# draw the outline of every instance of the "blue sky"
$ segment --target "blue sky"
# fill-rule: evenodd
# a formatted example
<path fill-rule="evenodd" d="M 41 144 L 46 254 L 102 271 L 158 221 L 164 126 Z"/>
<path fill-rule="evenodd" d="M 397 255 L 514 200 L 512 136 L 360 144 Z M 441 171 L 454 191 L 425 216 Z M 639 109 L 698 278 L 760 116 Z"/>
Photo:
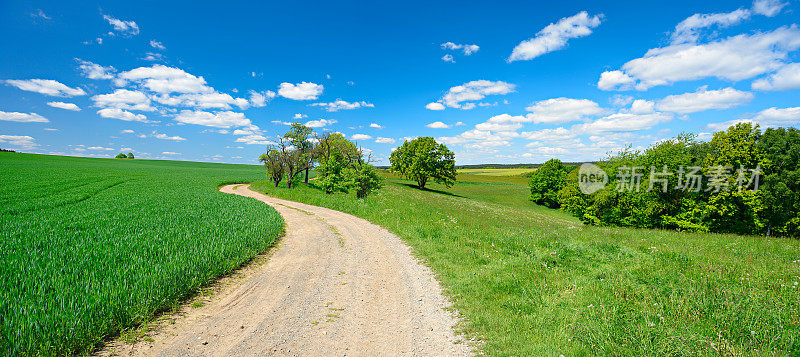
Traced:
<path fill-rule="evenodd" d="M 259 4 L 183 2 L 113 2 L 91 3 L 3 1 L 0 7 L 0 45 L 5 51 L 0 61 L 0 147 L 40 153 L 108 157 L 127 150 L 143 158 L 250 163 L 294 121 L 306 122 L 318 131 L 339 131 L 371 151 L 379 164 L 386 164 L 391 150 L 408 137 L 433 136 L 456 152 L 457 163 L 538 163 L 554 157 L 569 161 L 595 160 L 628 145 L 638 149 L 688 130 L 707 140 L 710 133 L 738 121 L 753 121 L 765 126 L 800 126 L 800 84 L 798 2 L 762 0 L 692 2 L 577 2 L 564 3 L 468 2 L 264 2 Z"/>

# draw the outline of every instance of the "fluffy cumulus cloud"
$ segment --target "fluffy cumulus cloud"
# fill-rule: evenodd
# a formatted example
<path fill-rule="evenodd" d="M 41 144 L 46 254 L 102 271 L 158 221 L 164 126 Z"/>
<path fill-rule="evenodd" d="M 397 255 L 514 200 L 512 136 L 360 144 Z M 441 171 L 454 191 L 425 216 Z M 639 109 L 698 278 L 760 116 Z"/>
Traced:
<path fill-rule="evenodd" d="M 162 140 L 181 141 L 185 141 L 186 139 L 182 137 L 178 136 L 170 136 L 166 134 L 161 133 L 153 132 L 152 137 Z"/>
<path fill-rule="evenodd" d="M 81 110 L 76 104 L 57 101 L 52 101 L 54 102 L 48 102 L 47 105 L 52 107 L 57 108 L 73 111 L 79 111 Z"/>
<path fill-rule="evenodd" d="M 443 49 L 452 50 L 458 50 L 463 51 L 463 54 L 468 56 L 478 51 L 481 48 L 477 45 L 473 44 L 456 44 L 452 42 L 446 42 L 440 45 Z"/>
<path fill-rule="evenodd" d="M 117 70 L 111 66 L 105 67 L 98 64 L 92 62 L 86 61 L 77 58 L 75 59 L 79 64 L 78 68 L 82 75 L 90 79 L 100 80 L 101 79 L 109 80 L 115 78 L 114 74 Z"/>
<path fill-rule="evenodd" d="M 756 0 L 750 9 L 742 8 L 726 13 L 695 14 L 685 19 L 676 26 L 674 31 L 671 35 L 671 40 L 673 44 L 688 43 L 696 43 L 700 38 L 701 34 L 701 30 L 712 28 L 724 28 L 738 24 L 754 15 L 762 15 L 770 17 L 777 15 L 786 4 L 778 0 Z"/>
<path fill-rule="evenodd" d="M 265 137 L 261 135 L 255 134 L 251 134 L 236 139 L 235 141 L 241 143 L 249 145 L 274 145 L 277 143 L 270 141 Z"/>
<path fill-rule="evenodd" d="M 624 64 L 621 71 L 609 71 L 602 74 L 597 86 L 605 91 L 615 89 L 622 90 L 629 89 L 635 84 L 636 89 L 645 90 L 654 86 L 665 85 L 680 81 L 696 80 L 711 77 L 727 80 L 736 81 L 747 79 L 776 70 L 783 66 L 789 53 L 800 48 L 800 32 L 796 25 L 780 27 L 769 32 L 750 34 L 743 34 L 704 44 L 683 43 L 649 50 L 643 57 L 632 60 Z"/>
<path fill-rule="evenodd" d="M 137 24 L 133 21 L 126 21 L 115 18 L 108 15 L 104 15 L 103 18 L 113 27 L 114 31 L 124 34 L 134 35 L 138 35 L 140 30 Z"/>
<path fill-rule="evenodd" d="M 305 123 L 305 125 L 311 128 L 320 128 L 337 123 L 337 121 L 332 119 L 331 120 L 325 119 L 320 119 L 318 120 L 312 120 Z"/>
<path fill-rule="evenodd" d="M 129 111 L 117 108 L 105 108 L 97 111 L 97 114 L 104 118 L 109 118 L 127 121 L 134 121 L 146 123 L 150 123 L 150 122 L 145 115 L 133 113 Z"/>
<path fill-rule="evenodd" d="M 307 82 L 303 82 L 295 84 L 284 82 L 279 85 L 278 95 L 289 99 L 298 100 L 316 100 L 322 93 L 324 88 L 323 85 Z"/>
<path fill-rule="evenodd" d="M 671 95 L 664 98 L 657 103 L 656 108 L 661 111 L 685 114 L 703 111 L 713 109 L 726 109 L 741 105 L 750 101 L 754 97 L 752 93 L 737 90 L 733 88 L 726 88 L 718 90 L 707 90 L 706 87 L 701 87 L 698 91 L 679 95 Z"/>
<path fill-rule="evenodd" d="M 445 62 L 455 63 L 454 57 L 450 54 L 447 54 L 442 57 L 442 60 Z"/>
<path fill-rule="evenodd" d="M 725 130 L 731 126 L 740 123 L 751 123 L 760 125 L 762 128 L 771 127 L 783 127 L 800 126 L 800 107 L 795 107 L 781 108 L 773 107 L 761 111 L 751 118 L 747 119 L 740 119 L 727 121 L 725 122 L 708 124 L 708 128 L 715 131 Z"/>
<path fill-rule="evenodd" d="M 250 126 L 252 124 L 250 120 L 245 117 L 243 113 L 228 111 L 223 111 L 214 113 L 203 111 L 182 110 L 174 119 L 178 122 L 226 129 L 236 127 Z"/>
<path fill-rule="evenodd" d="M 451 125 L 446 124 L 440 121 L 435 121 L 437 122 L 433 122 L 426 125 L 426 127 L 430 128 L 439 129 L 446 129 L 451 127 Z"/>
<path fill-rule="evenodd" d="M 439 111 L 440 110 L 444 110 L 445 108 L 445 106 L 441 103 L 437 102 L 433 102 L 426 105 L 425 108 L 429 110 Z"/>
<path fill-rule="evenodd" d="M 309 105 L 313 106 L 317 106 L 324 107 L 327 111 L 331 112 L 335 112 L 341 110 L 351 110 L 361 108 L 374 108 L 374 104 L 363 101 L 357 102 L 349 102 L 339 99 L 338 99 L 333 102 L 327 103 L 314 103 Z"/>
<path fill-rule="evenodd" d="M 537 33 L 536 36 L 517 45 L 513 50 L 507 61 L 510 62 L 521 60 L 529 60 L 550 52 L 564 48 L 570 39 L 587 36 L 592 33 L 592 29 L 600 25 L 603 15 L 598 15 L 590 16 L 585 10 L 573 16 L 560 19 L 557 23 L 552 23 Z"/>
<path fill-rule="evenodd" d="M 257 92 L 257 91 L 252 90 L 249 91 L 250 97 L 250 104 L 254 107 L 262 107 L 266 106 L 267 101 L 268 101 L 276 96 L 276 93 L 272 91 Z"/>
<path fill-rule="evenodd" d="M 141 67 L 120 73 L 118 77 L 124 81 L 131 81 L 141 85 L 151 91 L 162 94 L 179 93 L 209 93 L 214 91 L 213 88 L 209 87 L 203 77 L 190 74 L 181 69 L 162 65 L 154 65 L 150 67 Z"/>
<path fill-rule="evenodd" d="M 557 124 L 581 120 L 588 116 L 602 114 L 604 111 L 597 103 L 587 99 L 574 99 L 562 97 L 539 101 L 525 109 L 532 113 L 526 114 L 526 121 L 530 121 L 536 123 Z"/>
<path fill-rule="evenodd" d="M 476 107 L 476 101 L 479 101 L 490 95 L 504 95 L 514 91 L 516 85 L 501 81 L 478 80 L 468 82 L 464 84 L 450 88 L 446 94 L 438 102 L 430 103 L 425 107 L 430 110 L 443 110 L 445 106 L 453 108 L 458 108 L 466 110 L 472 109 Z"/>
<path fill-rule="evenodd" d="M 7 121 L 27 123 L 48 123 L 49 120 L 36 113 L 30 113 L 10 112 L 0 111 L 0 121 Z"/>
<path fill-rule="evenodd" d="M 13 86 L 21 90 L 39 93 L 50 96 L 65 97 L 81 96 L 86 94 L 84 90 L 80 88 L 71 88 L 64 84 L 54 80 L 38 79 L 28 79 L 26 80 L 6 80 L 5 82 L 9 85 Z"/>
<path fill-rule="evenodd" d="M 351 136 L 351 139 L 356 140 L 369 140 L 373 138 L 369 135 L 363 134 L 355 134 Z"/>
<path fill-rule="evenodd" d="M 144 111 L 154 111 L 155 109 L 151 104 L 150 98 L 143 92 L 124 89 L 118 89 L 113 92 L 108 94 L 96 95 L 90 98 L 94 101 L 96 107 Z"/>
<path fill-rule="evenodd" d="M 381 129 L 384 127 L 376 123 L 372 123 L 368 126 L 371 128 Z"/>
<path fill-rule="evenodd" d="M 8 135 L 0 134 L 0 143 L 2 143 L 17 147 L 25 149 L 29 149 L 37 146 L 34 138 L 30 136 Z"/>
<path fill-rule="evenodd" d="M 397 141 L 396 140 L 392 138 L 382 137 L 377 137 L 375 141 L 376 143 L 387 144 L 393 144 Z"/>
<path fill-rule="evenodd" d="M 793 63 L 783 67 L 775 73 L 771 74 L 766 78 L 759 79 L 753 82 L 751 87 L 755 90 L 770 91 L 800 89 L 800 63 Z"/>
<path fill-rule="evenodd" d="M 582 134 L 598 134 L 614 132 L 628 132 L 645 130 L 650 129 L 659 124 L 672 120 L 673 116 L 666 113 L 656 112 L 647 113 L 625 112 L 618 112 L 589 123 L 579 124 L 575 125 L 570 129 Z"/>

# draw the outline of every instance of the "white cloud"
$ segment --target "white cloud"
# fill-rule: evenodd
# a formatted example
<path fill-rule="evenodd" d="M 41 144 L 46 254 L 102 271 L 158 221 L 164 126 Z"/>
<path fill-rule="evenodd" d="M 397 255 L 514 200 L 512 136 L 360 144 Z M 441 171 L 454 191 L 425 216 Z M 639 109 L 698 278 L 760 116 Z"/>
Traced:
<path fill-rule="evenodd" d="M 725 109 L 741 105 L 753 99 L 753 94 L 748 92 L 740 91 L 730 87 L 718 90 L 707 90 L 706 87 L 701 87 L 698 91 L 679 95 L 670 95 L 659 101 L 656 107 L 659 111 L 664 111 L 685 114 L 703 111 L 713 109 Z"/>
<path fill-rule="evenodd" d="M 212 87 L 207 86 L 205 79 L 201 76 L 196 76 L 186 72 L 181 69 L 158 64 L 150 67 L 140 67 L 119 74 L 119 78 L 128 81 L 133 81 L 141 84 L 153 92 L 165 94 L 174 93 L 209 93 L 214 91 Z"/>
<path fill-rule="evenodd" d="M 125 21 L 117 19 L 107 15 L 103 15 L 103 18 L 111 25 L 112 25 L 115 31 L 126 34 L 135 35 L 139 34 L 139 28 L 137 24 L 133 21 Z"/>
<path fill-rule="evenodd" d="M 654 102 L 641 99 L 637 99 L 632 102 L 631 107 L 629 112 L 637 115 L 654 113 L 655 109 L 655 104 Z"/>
<path fill-rule="evenodd" d="M 350 137 L 354 140 L 368 140 L 372 139 L 372 137 L 368 135 L 364 134 L 355 134 Z"/>
<path fill-rule="evenodd" d="M 464 54 L 468 56 L 479 50 L 481 48 L 477 45 L 473 44 L 456 44 L 452 42 L 447 42 L 440 45 L 443 49 L 454 50 L 462 50 Z"/>
<path fill-rule="evenodd" d="M 553 124 L 570 122 L 584 119 L 586 116 L 602 114 L 604 111 L 597 103 L 587 99 L 575 99 L 560 97 L 537 102 L 525 109 L 532 112 L 526 115 L 527 120 L 536 123 L 540 123 Z"/>
<path fill-rule="evenodd" d="M 145 57 L 142 58 L 143 60 L 155 62 L 158 61 L 162 61 L 163 59 L 163 55 L 159 53 L 147 52 Z"/>
<path fill-rule="evenodd" d="M 324 86 L 308 82 L 303 82 L 295 84 L 285 82 L 280 84 L 278 94 L 283 97 L 295 100 L 314 100 L 318 98 L 318 96 L 322 94 Z"/>
<path fill-rule="evenodd" d="M 782 8 L 788 4 L 779 0 L 755 0 L 752 7 L 752 12 L 769 17 L 772 17 L 776 15 L 780 12 Z"/>
<path fill-rule="evenodd" d="M 455 63 L 454 57 L 452 55 L 448 54 L 447 54 L 442 57 L 442 60 L 445 62 Z"/>
<path fill-rule="evenodd" d="M 751 88 L 755 90 L 769 91 L 778 90 L 788 90 L 800 88 L 800 63 L 793 63 L 783 67 L 775 73 L 766 78 L 758 79 L 752 83 Z"/>
<path fill-rule="evenodd" d="M 632 60 L 624 64 L 621 71 L 603 72 L 597 87 L 604 90 L 615 89 L 630 89 L 631 79 L 637 80 L 636 89 L 645 90 L 654 86 L 670 84 L 679 81 L 695 80 L 710 77 L 734 81 L 747 79 L 773 71 L 783 66 L 789 52 L 800 49 L 800 32 L 796 25 L 779 28 L 770 32 L 751 34 L 753 35 L 742 34 L 706 44 L 679 44 L 648 50 L 644 57 Z"/>
<path fill-rule="evenodd" d="M 369 127 L 378 129 L 382 129 L 384 127 L 376 123 L 371 123 L 369 126 Z"/>
<path fill-rule="evenodd" d="M 619 70 L 615 70 L 613 71 L 606 71 L 602 73 L 597 85 L 599 89 L 604 90 L 628 90 L 632 88 L 636 81 L 630 76 Z"/>
<path fill-rule="evenodd" d="M 5 112 L 0 110 L 0 121 L 7 121 L 27 123 L 35 122 L 40 123 L 48 123 L 49 120 L 36 113 Z"/>
<path fill-rule="evenodd" d="M 250 104 L 254 107 L 263 107 L 266 105 L 267 101 L 275 97 L 276 93 L 272 91 L 259 92 L 252 90 L 249 91 L 250 97 Z"/>
<path fill-rule="evenodd" d="M 29 136 L 7 135 L 0 135 L 0 142 L 10 144 L 8 145 L 16 146 L 28 149 L 37 146 L 33 137 Z"/>
<path fill-rule="evenodd" d="M 182 137 L 178 136 L 169 136 L 166 134 L 161 133 L 153 132 L 152 136 L 155 138 L 163 140 L 181 141 L 185 141 L 186 139 Z"/>
<path fill-rule="evenodd" d="M 665 113 L 655 112 L 647 114 L 638 114 L 630 112 L 618 112 L 589 123 L 581 124 L 577 124 L 570 129 L 578 133 L 587 134 L 596 134 L 612 132 L 625 132 L 645 130 L 652 128 L 656 125 L 670 121 L 673 116 Z"/>
<path fill-rule="evenodd" d="M 21 90 L 34 92 L 50 96 L 65 97 L 80 96 L 86 94 L 84 90 L 80 88 L 71 88 L 55 80 L 35 79 L 30 79 L 26 80 L 6 80 L 5 82 Z"/>
<path fill-rule="evenodd" d="M 396 142 L 396 140 L 392 138 L 381 137 L 377 137 L 375 141 L 376 143 L 387 144 L 392 144 Z"/>
<path fill-rule="evenodd" d="M 243 113 L 225 111 L 213 113 L 201 111 L 182 110 L 175 118 L 176 121 L 189 124 L 193 124 L 219 128 L 226 128 L 247 126 L 252 124 L 250 120 L 245 117 Z"/>
<path fill-rule="evenodd" d="M 154 40 L 150 40 L 150 46 L 157 49 L 161 50 L 165 50 L 166 48 L 161 42 Z"/>
<path fill-rule="evenodd" d="M 317 120 L 314 120 L 306 122 L 305 125 L 311 128 L 319 128 L 323 127 L 337 123 L 337 121 L 335 120 L 321 119 Z"/>
<path fill-rule="evenodd" d="M 92 62 L 86 61 L 77 58 L 75 59 L 79 64 L 78 69 L 81 71 L 82 75 L 88 78 L 97 80 L 102 79 L 113 79 L 116 71 L 114 67 L 110 66 L 106 67 L 100 65 Z"/>
<path fill-rule="evenodd" d="M 270 141 L 265 137 L 260 135 L 253 134 L 242 137 L 236 139 L 235 142 L 240 142 L 249 145 L 273 145 L 277 143 Z"/>
<path fill-rule="evenodd" d="M 101 117 L 117 119 L 127 121 L 137 121 L 139 122 L 150 123 L 146 116 L 142 114 L 136 114 L 122 109 L 116 108 L 105 108 L 97 111 L 97 112 Z"/>
<path fill-rule="evenodd" d="M 112 93 L 92 96 L 91 99 L 95 102 L 94 106 L 98 107 L 145 111 L 153 111 L 156 109 L 151 106 L 151 101 L 147 96 L 147 95 L 139 91 L 133 91 L 125 89 L 117 89 Z"/>
<path fill-rule="evenodd" d="M 440 121 L 435 121 L 437 122 L 433 122 L 426 125 L 426 127 L 430 128 L 439 129 L 446 129 L 451 127 L 451 125 L 446 124 Z"/>
<path fill-rule="evenodd" d="M 701 35 L 700 30 L 716 26 L 719 28 L 724 28 L 738 24 L 756 14 L 771 17 L 777 15 L 786 4 L 776 0 L 755 0 L 751 9 L 742 8 L 726 13 L 695 14 L 685 19 L 676 26 L 675 30 L 671 35 L 672 44 L 691 43 L 696 43 L 699 39 Z"/>
<path fill-rule="evenodd" d="M 433 102 L 426 105 L 425 108 L 429 110 L 435 110 L 433 111 L 444 110 L 445 108 L 446 107 L 442 104 L 438 102 Z"/>
<path fill-rule="evenodd" d="M 572 139 L 576 137 L 575 133 L 569 130 L 562 127 L 551 129 L 542 129 L 537 131 L 529 132 L 522 132 L 521 136 L 527 139 L 532 140 L 549 142 L 556 141 L 562 141 Z"/>
<path fill-rule="evenodd" d="M 529 60 L 549 52 L 559 50 L 565 47 L 569 39 L 577 38 L 587 36 L 593 33 L 591 29 L 600 25 L 603 15 L 590 16 L 585 10 L 573 16 L 564 18 L 554 24 L 552 23 L 537 33 L 535 37 L 520 43 L 513 50 L 507 61 L 511 62 L 519 60 Z"/>
<path fill-rule="evenodd" d="M 333 102 L 327 103 L 314 103 L 309 106 L 318 106 L 323 107 L 329 112 L 335 112 L 341 110 L 352 110 L 364 107 L 374 108 L 374 105 L 370 103 L 364 101 L 351 103 L 340 99 L 338 99 Z"/>
<path fill-rule="evenodd" d="M 97 146 L 86 147 L 87 150 L 104 151 L 113 151 L 114 149 L 112 148 Z"/>
<path fill-rule="evenodd" d="M 300 120 L 308 117 L 307 115 L 299 113 L 297 113 L 293 115 L 293 119 L 298 120 Z"/>
<path fill-rule="evenodd" d="M 501 81 L 477 80 L 468 82 L 462 85 L 451 87 L 448 91 L 438 102 L 448 107 L 455 108 L 459 108 L 468 110 L 476 107 L 474 101 L 479 101 L 490 95 L 504 95 L 514 91 L 515 85 Z M 430 110 L 441 110 L 439 105 L 431 103 L 425 107 Z"/>
<path fill-rule="evenodd" d="M 79 111 L 81 110 L 76 104 L 72 103 L 68 103 L 56 101 L 52 102 L 48 102 L 47 105 L 52 107 L 73 111 Z"/>
<path fill-rule="evenodd" d="M 129 129 L 125 129 L 120 131 L 122 133 L 124 133 L 130 134 L 134 133 L 134 131 Z"/>
<path fill-rule="evenodd" d="M 175 152 L 166 151 L 162 152 L 162 155 L 181 155 L 181 153 Z"/>
<path fill-rule="evenodd" d="M 789 127 L 793 126 L 795 127 L 800 126 L 800 107 L 779 108 L 773 107 L 761 111 L 752 118 L 752 121 L 759 124 L 763 127 Z"/>
<path fill-rule="evenodd" d="M 482 131 L 501 132 L 513 132 L 523 127 L 519 122 L 507 121 L 504 119 L 492 121 L 490 117 L 490 120 L 486 122 L 475 125 L 475 129 Z M 509 115 L 507 114 L 501 114 L 500 116 L 496 116 L 492 118 L 497 118 L 504 115 Z"/>

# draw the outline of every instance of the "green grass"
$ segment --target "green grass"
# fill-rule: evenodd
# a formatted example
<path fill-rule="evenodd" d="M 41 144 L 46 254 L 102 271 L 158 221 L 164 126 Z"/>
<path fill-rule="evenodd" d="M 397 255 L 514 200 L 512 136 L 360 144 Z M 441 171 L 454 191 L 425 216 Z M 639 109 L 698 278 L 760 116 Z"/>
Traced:
<path fill-rule="evenodd" d="M 451 190 L 433 184 L 428 191 L 415 190 L 408 181 L 390 177 L 385 187 L 363 201 L 347 195 L 325 195 L 311 185 L 300 185 L 295 189 L 271 188 L 268 182 L 255 182 L 253 188 L 275 196 L 347 212 L 383 226 L 403 238 L 436 273 L 459 312 L 467 318 L 463 331 L 484 340 L 483 351 L 490 355 L 704 355 L 796 355 L 800 353 L 800 242 L 795 240 L 714 234 L 692 234 L 666 231 L 586 227 L 566 213 L 536 206 L 527 201 L 528 187 L 518 184 L 475 180 L 457 183 Z"/>
<path fill-rule="evenodd" d="M 163 161 L 99 159 L 0 153 L 0 314 L 0 355 L 61 355 L 86 352 L 104 339 L 147 321 L 159 312 L 169 309 L 215 278 L 230 272 L 257 254 L 269 248 L 282 230 L 282 220 L 275 210 L 258 201 L 218 192 L 218 185 L 233 182 L 246 182 L 265 177 L 259 166 Z"/>

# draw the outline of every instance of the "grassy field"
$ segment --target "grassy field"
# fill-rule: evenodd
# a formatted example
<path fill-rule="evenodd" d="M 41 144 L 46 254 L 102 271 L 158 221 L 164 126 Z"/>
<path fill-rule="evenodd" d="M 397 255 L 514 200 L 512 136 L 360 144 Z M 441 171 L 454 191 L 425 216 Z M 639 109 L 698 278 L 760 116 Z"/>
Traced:
<path fill-rule="evenodd" d="M 488 168 L 484 169 L 459 169 L 458 173 L 477 175 L 498 176 L 520 176 L 523 174 L 535 171 L 535 169 L 531 168 Z"/>
<path fill-rule="evenodd" d="M 161 161 L 76 158 L 0 152 L 0 309 L 0 355 L 61 355 L 86 352 L 103 339 L 149 319 L 157 312 L 171 307 L 214 278 L 229 272 L 255 255 L 268 249 L 282 230 L 282 220 L 275 210 L 260 202 L 218 192 L 216 187 L 224 183 L 251 181 L 265 176 L 258 166 Z"/>
<path fill-rule="evenodd" d="M 567 214 L 535 206 L 527 200 L 528 188 L 508 178 L 499 183 L 495 176 L 461 174 L 462 181 L 449 190 L 434 184 L 426 192 L 413 188 L 410 182 L 390 177 L 385 187 L 363 201 L 347 195 L 325 195 L 311 185 L 300 185 L 295 189 L 272 188 L 266 180 L 254 183 L 253 187 L 267 194 L 348 212 L 385 227 L 403 238 L 438 275 L 458 310 L 467 318 L 463 331 L 486 341 L 483 351 L 490 355 L 704 355 L 797 355 L 800 351 L 800 242 L 794 240 L 714 234 L 691 234 L 666 231 L 586 227 Z"/>

